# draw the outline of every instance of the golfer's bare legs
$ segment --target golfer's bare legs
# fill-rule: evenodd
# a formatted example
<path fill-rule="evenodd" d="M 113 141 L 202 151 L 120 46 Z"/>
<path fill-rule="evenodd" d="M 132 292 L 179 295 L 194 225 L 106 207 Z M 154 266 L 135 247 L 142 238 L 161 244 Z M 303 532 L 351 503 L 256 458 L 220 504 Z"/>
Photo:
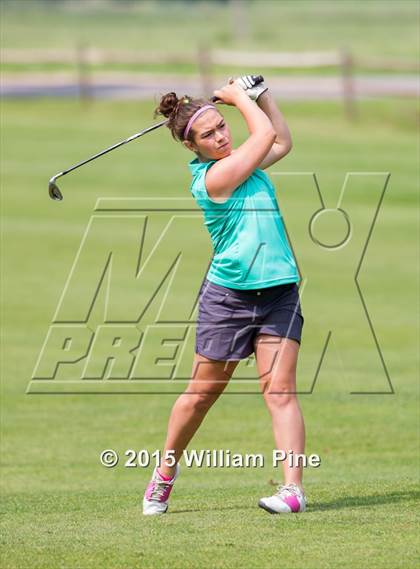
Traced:
<path fill-rule="evenodd" d="M 292 449 L 294 455 L 304 453 L 305 441 L 305 430 L 303 418 L 296 394 L 296 370 L 299 347 L 299 343 L 293 340 L 265 334 L 259 334 L 255 342 L 255 353 L 261 388 L 267 406 L 272 418 L 272 425 L 276 448 L 287 452 Z M 290 467 L 287 460 L 282 462 L 285 484 L 295 483 L 302 488 L 302 466 L 296 467 Z"/>
<path fill-rule="evenodd" d="M 192 377 L 186 390 L 176 401 L 172 409 L 169 420 L 167 437 L 163 453 L 163 459 L 167 451 L 171 450 L 177 462 L 203 420 L 208 411 L 226 387 L 239 361 L 227 362 L 212 360 L 195 353 L 192 373 Z M 159 470 L 165 476 L 173 476 L 175 472 L 175 466 L 167 466 L 163 460 Z"/>

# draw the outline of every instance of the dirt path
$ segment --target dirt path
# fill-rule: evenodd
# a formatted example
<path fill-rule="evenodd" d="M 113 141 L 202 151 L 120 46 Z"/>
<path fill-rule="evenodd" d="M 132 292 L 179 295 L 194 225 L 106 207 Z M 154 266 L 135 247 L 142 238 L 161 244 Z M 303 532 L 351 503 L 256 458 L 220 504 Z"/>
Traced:
<path fill-rule="evenodd" d="M 162 93 L 173 90 L 180 94 L 202 95 L 205 90 L 199 77 L 190 75 L 163 75 L 116 73 L 95 73 L 93 79 L 84 86 L 93 98 L 122 99 L 150 99 Z M 0 86 L 0 95 L 4 97 L 38 97 L 42 96 L 65 97 L 79 96 L 80 87 L 74 75 L 69 73 L 55 74 L 32 74 L 3 74 Z M 343 96 L 343 83 L 340 77 L 289 76 L 289 77 L 273 77 L 267 82 L 275 96 L 287 100 L 325 100 L 338 99 Z M 354 95 L 359 98 L 386 96 L 418 97 L 420 93 L 420 79 L 415 75 L 377 75 L 373 76 L 355 76 L 353 82 Z M 213 79 L 213 88 L 223 83 L 227 78 L 217 77 Z"/>

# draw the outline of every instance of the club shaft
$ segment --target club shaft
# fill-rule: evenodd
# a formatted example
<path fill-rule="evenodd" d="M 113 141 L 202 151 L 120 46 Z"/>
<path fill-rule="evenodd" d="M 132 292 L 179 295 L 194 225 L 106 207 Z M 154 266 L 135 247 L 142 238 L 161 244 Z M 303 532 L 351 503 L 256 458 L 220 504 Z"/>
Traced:
<path fill-rule="evenodd" d="M 168 121 L 166 120 L 151 126 L 143 130 L 120 142 L 115 144 L 108 148 L 77 164 L 58 174 L 53 178 L 55 179 L 62 176 L 108 153 L 115 149 L 136 139 L 143 135 L 164 125 Z"/>

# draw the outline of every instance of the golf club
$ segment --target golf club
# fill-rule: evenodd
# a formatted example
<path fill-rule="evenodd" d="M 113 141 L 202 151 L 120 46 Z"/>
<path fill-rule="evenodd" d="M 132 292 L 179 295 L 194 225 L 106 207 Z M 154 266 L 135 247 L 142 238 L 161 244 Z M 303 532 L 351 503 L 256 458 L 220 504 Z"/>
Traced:
<path fill-rule="evenodd" d="M 79 163 L 55 175 L 49 180 L 48 189 L 51 199 L 59 201 L 63 200 L 63 196 L 56 183 L 57 179 L 86 164 L 110 152 L 115 149 L 132 141 L 142 136 L 147 133 L 159 128 L 168 122 L 166 118 L 165 120 L 148 127 L 141 131 L 120 142 L 115 144 L 110 147 Z M 257 85 L 265 80 L 261 75 L 258 76 L 252 76 L 253 79 Z M 211 97 L 210 101 L 214 102 L 218 101 L 217 97 Z"/>

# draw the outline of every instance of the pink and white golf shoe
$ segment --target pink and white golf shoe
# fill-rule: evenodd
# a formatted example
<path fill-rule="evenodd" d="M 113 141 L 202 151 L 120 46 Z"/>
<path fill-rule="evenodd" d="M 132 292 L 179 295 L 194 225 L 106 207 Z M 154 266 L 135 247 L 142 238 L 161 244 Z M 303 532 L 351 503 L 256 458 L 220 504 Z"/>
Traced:
<path fill-rule="evenodd" d="M 260 507 L 272 514 L 287 513 L 297 513 L 305 511 L 306 507 L 306 499 L 302 490 L 301 490 L 296 484 L 293 483 L 280 486 L 276 494 L 270 497 L 261 498 L 258 504 Z"/>
<path fill-rule="evenodd" d="M 169 496 L 172 490 L 175 481 L 179 474 L 180 469 L 179 464 L 177 464 L 175 474 L 173 478 L 169 480 L 163 479 L 156 466 L 153 473 L 152 479 L 148 485 L 143 500 L 143 515 L 156 515 L 165 513 L 168 508 L 168 504 Z"/>

